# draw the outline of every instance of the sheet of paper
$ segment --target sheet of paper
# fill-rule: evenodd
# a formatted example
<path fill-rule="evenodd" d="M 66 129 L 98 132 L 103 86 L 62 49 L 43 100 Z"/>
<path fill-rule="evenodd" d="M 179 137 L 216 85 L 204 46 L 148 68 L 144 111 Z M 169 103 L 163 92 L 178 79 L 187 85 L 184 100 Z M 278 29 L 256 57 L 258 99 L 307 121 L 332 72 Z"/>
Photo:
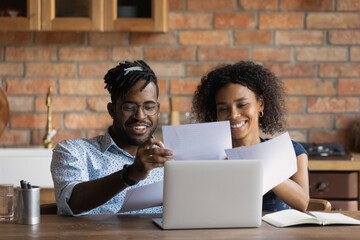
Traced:
<path fill-rule="evenodd" d="M 147 185 L 138 187 L 137 188 L 129 189 L 126 193 L 124 201 L 119 213 L 133 211 L 152 207 L 161 206 L 163 202 L 163 181 L 159 181 L 152 184 Z"/>
<path fill-rule="evenodd" d="M 259 159 L 263 160 L 263 194 L 267 193 L 270 190 L 293 175 L 297 170 L 297 162 L 296 155 L 289 135 L 286 131 L 286 133 L 265 142 L 258 144 L 249 146 L 230 149 L 225 149 L 228 159 Z"/>
<path fill-rule="evenodd" d="M 215 122 L 168 126 L 163 126 L 162 129 L 165 148 L 170 149 L 174 152 L 174 160 L 221 160 L 227 158 L 224 149 L 232 148 L 230 125 L 229 121 L 221 121 L 219 122 Z"/>

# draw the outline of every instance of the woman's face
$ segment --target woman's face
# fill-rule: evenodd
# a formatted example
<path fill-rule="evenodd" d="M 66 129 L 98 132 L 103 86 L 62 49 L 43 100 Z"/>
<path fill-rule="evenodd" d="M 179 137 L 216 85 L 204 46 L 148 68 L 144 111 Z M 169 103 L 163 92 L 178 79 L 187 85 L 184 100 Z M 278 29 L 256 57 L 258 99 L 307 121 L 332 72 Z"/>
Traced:
<path fill-rule="evenodd" d="M 240 84 L 230 83 L 218 90 L 216 97 L 217 120 L 222 121 L 229 120 L 230 122 L 233 147 L 252 145 L 260 142 L 259 135 L 259 112 L 262 112 L 264 108 L 262 99 L 257 100 L 255 93 L 246 87 Z"/>

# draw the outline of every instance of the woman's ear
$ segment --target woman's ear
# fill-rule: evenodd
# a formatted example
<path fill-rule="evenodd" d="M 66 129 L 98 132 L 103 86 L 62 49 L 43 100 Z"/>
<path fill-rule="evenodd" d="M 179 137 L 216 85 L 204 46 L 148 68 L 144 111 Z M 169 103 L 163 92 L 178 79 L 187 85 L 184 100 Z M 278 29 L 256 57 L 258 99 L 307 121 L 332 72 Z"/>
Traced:
<path fill-rule="evenodd" d="M 264 100 L 262 96 L 260 96 L 258 100 L 259 111 L 262 112 L 264 109 Z"/>
<path fill-rule="evenodd" d="M 115 115 L 114 112 L 115 111 L 113 103 L 109 102 L 107 105 L 107 108 L 108 112 L 112 119 L 113 119 Z"/>

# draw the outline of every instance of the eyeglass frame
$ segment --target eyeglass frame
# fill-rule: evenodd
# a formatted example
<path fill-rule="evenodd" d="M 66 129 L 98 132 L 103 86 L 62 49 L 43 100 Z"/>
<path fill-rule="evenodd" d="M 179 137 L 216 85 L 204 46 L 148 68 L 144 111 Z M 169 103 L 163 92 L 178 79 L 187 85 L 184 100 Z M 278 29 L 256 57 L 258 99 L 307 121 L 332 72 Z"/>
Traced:
<path fill-rule="evenodd" d="M 125 102 L 121 104 L 121 110 L 123 114 L 129 116 L 134 116 L 138 111 L 140 107 L 144 115 L 148 116 L 152 116 L 156 115 L 159 112 L 160 104 L 159 102 L 148 101 L 150 102 L 146 102 L 143 104 L 139 104 L 141 105 L 134 103 L 136 102 Z M 148 104 L 154 104 L 156 108 L 156 111 L 152 114 L 147 114 L 145 111 L 145 106 Z M 136 110 L 132 113 L 129 111 L 124 110 L 123 108 L 125 104 L 133 104 L 131 105 L 136 106 Z"/>

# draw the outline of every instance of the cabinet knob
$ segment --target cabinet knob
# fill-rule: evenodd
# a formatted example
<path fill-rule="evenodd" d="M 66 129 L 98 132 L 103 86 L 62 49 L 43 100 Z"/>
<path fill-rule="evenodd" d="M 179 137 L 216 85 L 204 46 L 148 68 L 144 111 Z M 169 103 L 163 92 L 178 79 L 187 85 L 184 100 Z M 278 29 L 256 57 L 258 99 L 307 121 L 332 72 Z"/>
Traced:
<path fill-rule="evenodd" d="M 325 191 L 325 190 L 327 186 L 328 185 L 324 182 L 319 182 L 318 184 L 317 182 L 316 189 L 318 192 L 322 192 Z"/>

